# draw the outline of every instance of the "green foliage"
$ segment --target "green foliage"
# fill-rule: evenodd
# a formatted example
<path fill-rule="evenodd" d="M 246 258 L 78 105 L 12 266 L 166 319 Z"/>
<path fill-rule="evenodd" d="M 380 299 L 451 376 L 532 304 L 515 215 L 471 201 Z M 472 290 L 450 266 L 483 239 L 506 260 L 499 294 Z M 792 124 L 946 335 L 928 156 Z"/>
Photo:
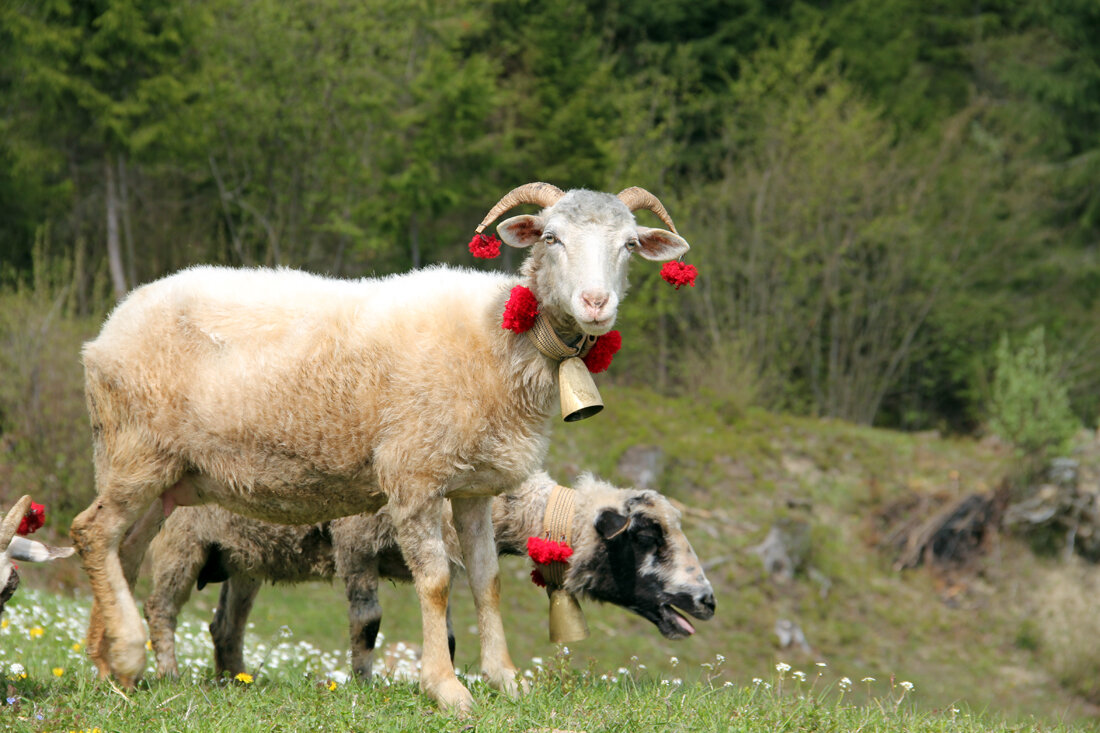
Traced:
<path fill-rule="evenodd" d="M 1070 406 L 1066 388 L 1060 377 L 1058 359 L 1047 354 L 1044 331 L 1041 327 L 1030 331 L 1016 350 L 1011 347 L 1007 334 L 1003 334 L 996 351 L 996 364 L 989 404 L 990 429 L 1029 456 L 1041 457 L 1064 450 L 1080 425 Z"/>

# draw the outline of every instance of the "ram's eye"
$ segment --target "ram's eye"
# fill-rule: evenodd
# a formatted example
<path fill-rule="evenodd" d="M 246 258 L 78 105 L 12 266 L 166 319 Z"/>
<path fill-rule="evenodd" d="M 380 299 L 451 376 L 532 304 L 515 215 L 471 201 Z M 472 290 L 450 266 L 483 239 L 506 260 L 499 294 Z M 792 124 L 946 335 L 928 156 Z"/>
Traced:
<path fill-rule="evenodd" d="M 549 245 L 560 244 L 560 240 L 552 233 L 546 232 L 548 233 L 544 233 L 542 238 L 545 244 Z"/>
<path fill-rule="evenodd" d="M 626 242 L 626 248 L 630 253 L 636 250 L 640 242 L 636 239 L 631 239 Z"/>

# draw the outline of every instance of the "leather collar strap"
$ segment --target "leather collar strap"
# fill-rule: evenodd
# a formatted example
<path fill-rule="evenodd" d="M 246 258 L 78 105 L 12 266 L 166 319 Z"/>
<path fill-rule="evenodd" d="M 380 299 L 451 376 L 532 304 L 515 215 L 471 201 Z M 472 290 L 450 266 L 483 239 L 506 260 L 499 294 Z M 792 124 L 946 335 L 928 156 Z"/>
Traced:
<path fill-rule="evenodd" d="M 559 485 L 555 485 L 548 500 L 543 518 L 542 539 L 564 543 L 571 547 L 575 501 L 575 490 Z M 563 588 L 566 567 L 567 563 L 557 561 L 539 566 L 544 579 L 550 587 Z"/>
<path fill-rule="evenodd" d="M 578 357 L 583 358 L 591 349 L 598 337 L 589 335 L 582 335 L 580 342 L 575 346 L 570 346 L 565 343 L 543 315 L 538 314 L 531 329 L 526 332 L 533 345 L 543 354 L 549 358 L 559 362 L 570 357 Z"/>

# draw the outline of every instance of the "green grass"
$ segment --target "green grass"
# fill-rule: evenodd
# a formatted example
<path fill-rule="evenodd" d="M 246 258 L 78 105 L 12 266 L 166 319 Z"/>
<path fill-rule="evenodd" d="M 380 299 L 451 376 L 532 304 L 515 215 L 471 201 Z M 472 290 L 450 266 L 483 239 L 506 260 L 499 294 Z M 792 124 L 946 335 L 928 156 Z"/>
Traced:
<path fill-rule="evenodd" d="M 920 692 L 903 681 L 843 679 L 827 667 L 811 666 L 807 670 L 773 669 L 744 685 L 722 680 L 726 660 L 716 654 L 693 682 L 652 673 L 636 659 L 611 674 L 601 674 L 590 665 L 582 666 L 565 650 L 525 670 L 530 690 L 519 700 L 506 699 L 476 679 L 467 679 L 478 705 L 467 719 L 443 713 L 418 693 L 414 682 L 389 677 L 363 686 L 338 674 L 344 660 L 329 658 L 283 631 L 251 681 L 221 682 L 212 678 L 209 649 L 192 618 L 179 631 L 184 677 L 180 682 L 149 681 L 128 692 L 98 679 L 79 646 L 87 613 L 87 603 L 31 589 L 17 596 L 0 631 L 0 672 L 7 684 L 0 729 L 20 731 L 92 730 L 113 731 L 374 730 L 579 730 L 892 731 L 950 731 L 1085 730 L 1060 723 L 1029 721 L 1008 722 L 955 705 L 930 712 L 913 704 Z M 254 634 L 249 640 L 252 653 L 259 642 Z"/>
<path fill-rule="evenodd" d="M 563 656 L 546 638 L 547 598 L 530 583 L 528 561 L 502 557 L 503 615 L 512 657 L 532 675 L 533 693 L 515 704 L 474 683 L 478 712 L 465 724 L 441 714 L 406 682 L 363 688 L 348 682 L 346 604 L 339 583 L 263 588 L 253 610 L 245 657 L 255 683 L 224 687 L 211 680 L 211 648 L 205 626 L 219 597 L 217 585 L 193 594 L 176 637 L 190 676 L 182 683 L 152 683 L 124 697 L 94 678 L 83 652 L 71 649 L 85 634 L 87 587 L 75 561 L 23 569 L 24 585 L 8 608 L 9 627 L 0 631 L 0 673 L 13 661 L 25 665 L 28 677 L 10 682 L 17 705 L 4 706 L 0 722 L 40 730 L 148 730 L 154 718 L 166 720 L 170 730 L 447 728 L 542 730 L 624 730 L 642 726 L 662 730 L 1084 730 L 1096 724 L 1095 659 L 1100 659 L 1100 629 L 1087 598 L 1100 584 L 1096 569 L 1035 556 L 1023 542 L 1001 535 L 975 566 L 960 572 L 894 571 L 876 514 L 907 495 L 956 496 L 997 486 L 1011 468 L 1008 457 L 973 440 L 944 439 L 746 410 L 724 418 L 704 403 L 658 396 L 647 389 L 601 386 L 607 409 L 593 420 L 555 427 L 547 469 L 563 482 L 586 469 L 626 486 L 618 461 L 631 445 L 660 446 L 663 452 L 658 487 L 685 506 L 683 526 L 706 567 L 718 597 L 718 614 L 684 642 L 665 641 L 647 621 L 618 608 L 583 604 L 592 636 Z M 813 530 L 809 567 L 788 584 L 773 581 L 751 550 L 780 517 L 808 522 Z M 420 639 L 420 616 L 411 587 L 383 585 L 383 633 L 397 669 L 407 667 Z M 458 669 L 477 671 L 478 646 L 471 597 L 460 578 L 453 593 Z M 778 618 L 798 622 L 813 650 L 779 649 L 774 631 Z M 777 662 L 808 674 L 807 682 L 778 679 Z M 898 682 L 916 685 L 899 706 Z M 45 630 L 42 639 L 28 637 L 37 625 Z M 856 682 L 841 696 L 843 676 Z M 52 520 L 42 534 L 58 531 Z"/>

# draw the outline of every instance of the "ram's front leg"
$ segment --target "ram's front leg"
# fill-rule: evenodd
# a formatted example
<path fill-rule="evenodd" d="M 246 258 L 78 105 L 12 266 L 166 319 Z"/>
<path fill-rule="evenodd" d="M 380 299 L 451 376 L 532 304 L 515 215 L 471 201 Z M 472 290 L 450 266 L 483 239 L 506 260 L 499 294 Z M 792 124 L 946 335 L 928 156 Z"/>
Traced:
<path fill-rule="evenodd" d="M 469 692 L 457 679 L 451 660 L 448 643 L 447 620 L 450 574 L 441 528 L 443 499 L 431 495 L 429 490 L 418 496 L 430 496 L 411 505 L 399 506 L 391 499 L 392 514 L 400 547 L 413 577 L 421 608 L 423 631 L 423 644 L 420 679 L 421 689 L 445 708 L 467 714 L 473 707 L 473 699 Z M 411 492 L 405 496 L 417 496 Z"/>
<path fill-rule="evenodd" d="M 491 513 L 492 497 L 452 499 L 453 514 L 469 582 L 477 610 L 481 650 L 481 666 L 483 675 L 491 685 L 513 697 L 518 696 L 524 684 L 508 652 L 500 611 L 500 584 L 498 558 L 495 545 Z"/>

